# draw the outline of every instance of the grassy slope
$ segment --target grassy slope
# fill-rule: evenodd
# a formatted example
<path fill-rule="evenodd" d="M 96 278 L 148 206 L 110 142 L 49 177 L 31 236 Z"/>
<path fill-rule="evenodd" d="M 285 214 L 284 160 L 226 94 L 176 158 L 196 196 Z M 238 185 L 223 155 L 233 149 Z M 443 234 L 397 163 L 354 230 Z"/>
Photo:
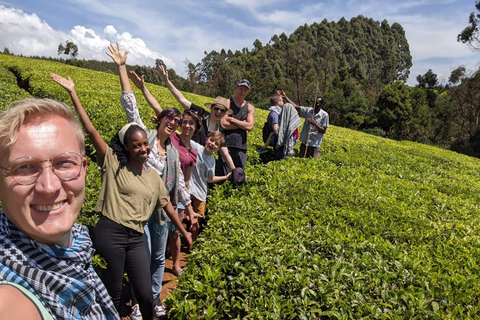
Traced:
<path fill-rule="evenodd" d="M 478 176 L 480 160 L 433 147 L 407 142 L 397 142 L 333 126 L 329 128 L 322 146 L 322 157 L 317 160 L 293 159 L 261 165 L 255 150 L 261 146 L 261 127 L 266 118 L 267 111 L 257 109 L 255 129 L 249 134 L 249 184 L 235 190 L 228 183 L 213 190 L 209 204 L 209 224 L 191 255 L 188 270 L 175 294 L 169 301 L 172 318 L 193 318 L 307 319 L 316 318 L 428 318 L 439 319 L 478 318 L 480 314 L 479 270 L 480 244 L 479 220 L 480 186 Z M 31 91 L 34 95 L 51 97 L 69 102 L 67 96 L 48 79 L 49 71 L 72 76 L 76 82 L 79 95 L 96 124 L 105 136 L 112 136 L 126 121 L 118 101 L 120 88 L 117 77 L 54 63 L 0 56 L 0 92 L 2 107 L 15 90 L 11 84 L 12 76 L 5 67 L 15 67 L 25 78 L 30 76 Z M 89 215 L 98 191 L 98 176 L 92 164 L 89 174 L 85 215 Z M 178 105 L 165 88 L 148 86 L 163 106 Z M 142 114 L 146 118 L 151 112 L 137 91 Z M 187 95 L 194 103 L 201 104 L 211 99 L 193 95 Z"/>

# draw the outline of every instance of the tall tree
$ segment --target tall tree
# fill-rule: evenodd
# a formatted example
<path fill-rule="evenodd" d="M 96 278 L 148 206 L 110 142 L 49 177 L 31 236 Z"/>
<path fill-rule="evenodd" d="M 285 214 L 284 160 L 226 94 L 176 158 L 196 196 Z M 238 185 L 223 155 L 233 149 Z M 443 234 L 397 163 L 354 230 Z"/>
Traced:
<path fill-rule="evenodd" d="M 471 12 L 469 18 L 469 24 L 462 31 L 457 37 L 457 41 L 470 45 L 473 49 L 480 50 L 480 13 L 477 13 Z M 475 8 L 480 12 L 480 1 L 475 1 Z"/>
<path fill-rule="evenodd" d="M 379 126 L 386 131 L 388 136 L 397 138 L 405 136 L 405 130 L 408 129 L 408 123 L 412 117 L 412 108 L 410 96 L 410 88 L 401 81 L 397 81 L 392 84 L 385 86 L 381 92 L 376 105 L 376 116 Z"/>
<path fill-rule="evenodd" d="M 58 49 L 58 55 L 63 54 L 70 55 L 71 58 L 75 58 L 78 54 L 78 49 L 77 45 L 70 41 L 66 40 L 65 45 L 65 46 L 61 43 L 59 44 Z"/>

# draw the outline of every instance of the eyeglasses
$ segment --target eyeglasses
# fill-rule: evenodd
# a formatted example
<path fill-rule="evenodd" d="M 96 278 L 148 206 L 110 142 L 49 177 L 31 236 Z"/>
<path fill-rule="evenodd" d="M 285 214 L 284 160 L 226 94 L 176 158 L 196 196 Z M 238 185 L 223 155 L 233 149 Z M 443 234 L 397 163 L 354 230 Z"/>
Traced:
<path fill-rule="evenodd" d="M 222 113 L 227 111 L 227 109 L 225 109 L 217 107 L 213 107 L 214 112 L 215 111 L 219 111 L 222 112 Z"/>
<path fill-rule="evenodd" d="M 165 117 L 168 123 L 169 122 L 170 122 L 175 119 L 175 123 L 178 127 L 181 123 L 181 120 L 176 118 L 173 117 L 175 116 L 173 116 L 169 114 L 165 116 Z"/>
<path fill-rule="evenodd" d="M 83 161 L 81 156 L 79 154 L 72 152 L 58 154 L 53 160 L 41 160 L 31 157 L 25 157 L 16 159 L 10 164 L 10 168 L 5 168 L 0 166 L 0 168 L 6 170 L 6 174 L 11 176 L 19 185 L 30 185 L 35 183 L 38 179 L 42 171 L 47 167 L 51 167 L 54 174 L 62 181 L 69 181 L 75 179 L 80 175 Z M 50 166 L 41 166 L 45 162 L 49 162 Z"/>

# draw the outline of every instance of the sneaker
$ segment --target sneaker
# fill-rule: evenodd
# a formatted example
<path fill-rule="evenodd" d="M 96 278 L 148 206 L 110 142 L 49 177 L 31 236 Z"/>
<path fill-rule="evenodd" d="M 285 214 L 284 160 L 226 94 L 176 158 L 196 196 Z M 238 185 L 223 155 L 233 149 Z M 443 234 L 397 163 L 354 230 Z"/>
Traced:
<path fill-rule="evenodd" d="M 132 311 L 131 318 L 133 320 L 142 320 L 142 316 L 140 310 L 139 311 L 139 306 L 140 305 L 136 304 L 132 307 Z"/>
<path fill-rule="evenodd" d="M 179 270 L 173 271 L 173 273 L 176 277 L 180 277 L 185 271 L 181 269 L 177 269 Z"/>
<path fill-rule="evenodd" d="M 156 304 L 154 307 L 155 317 L 161 319 L 165 318 L 166 316 L 166 311 L 163 305 L 160 303 L 161 304 Z M 133 320 L 133 318 L 131 319 Z"/>
<path fill-rule="evenodd" d="M 269 151 L 265 148 L 262 148 L 258 150 L 258 154 L 263 154 L 268 152 Z"/>

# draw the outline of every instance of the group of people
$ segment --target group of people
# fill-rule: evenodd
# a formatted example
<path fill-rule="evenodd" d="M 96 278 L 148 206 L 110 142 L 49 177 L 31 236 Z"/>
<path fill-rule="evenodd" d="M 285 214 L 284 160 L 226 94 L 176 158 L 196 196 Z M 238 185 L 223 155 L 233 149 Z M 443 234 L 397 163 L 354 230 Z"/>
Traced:
<path fill-rule="evenodd" d="M 148 90 L 143 79 L 134 72 L 127 72 L 126 63 L 129 51 L 122 52 L 120 46 L 111 44 L 107 53 L 117 66 L 122 90 L 121 99 L 128 121 L 107 144 L 99 134 L 77 96 L 74 81 L 52 73 L 50 77 L 70 94 L 80 124 L 68 105 L 49 99 L 29 99 L 10 107 L 0 115 L 0 197 L 3 207 L 0 217 L 0 315 L 6 319 L 119 319 L 123 277 L 126 271 L 132 286 L 134 305 L 132 319 L 151 319 L 164 317 L 165 309 L 159 298 L 164 274 L 167 244 L 172 256 L 174 273 L 178 276 L 183 272 L 179 264 L 181 236 L 190 247 L 198 235 L 201 222 L 205 215 L 208 185 L 228 180 L 233 171 L 246 166 L 247 132 L 253 129 L 255 107 L 245 100 L 252 83 L 244 79 L 237 83 L 235 96 L 230 99 L 218 97 L 211 103 L 205 104 L 209 111 L 187 100 L 169 79 L 167 70 L 159 66 L 161 79 L 184 109 L 183 115 L 176 107 L 162 108 Z M 328 126 L 328 115 L 312 108 L 298 107 L 280 90 L 272 104 L 281 109 L 272 120 L 272 138 L 283 156 L 288 155 L 294 143 L 277 143 L 289 139 L 299 124 L 296 109 L 316 128 L 299 136 L 306 155 L 319 156 L 315 148 L 322 142 L 315 134 L 323 134 Z M 75 223 L 84 199 L 86 167 L 84 132 L 88 135 L 95 149 L 102 180 L 96 210 L 102 214 L 94 228 L 91 241 L 87 228 Z M 140 116 L 130 80 L 139 88 L 154 111 L 155 129 L 149 130 Z M 105 259 L 107 266 L 99 278 L 90 264 L 94 250 Z M 213 153 L 219 151 L 217 166 Z M 188 231 L 183 225 L 184 220 L 189 226 Z M 290 104 L 283 104 L 285 98 Z"/>
<path fill-rule="evenodd" d="M 264 146 L 258 152 L 262 154 L 266 153 L 269 146 L 272 146 L 274 150 L 274 159 L 279 160 L 293 155 L 293 147 L 299 137 L 301 144 L 299 153 L 299 157 L 303 158 L 307 157 L 318 158 L 321 144 L 324 135 L 329 125 L 329 114 L 323 109 L 325 100 L 321 97 L 316 97 L 314 107 L 307 107 L 299 106 L 292 101 L 282 90 L 277 90 L 277 93 L 270 97 L 271 106 L 267 121 L 264 126 Z M 300 116 L 306 119 L 300 137 L 298 135 L 298 128 L 301 124 Z M 284 98 L 288 102 L 284 104 Z"/>

